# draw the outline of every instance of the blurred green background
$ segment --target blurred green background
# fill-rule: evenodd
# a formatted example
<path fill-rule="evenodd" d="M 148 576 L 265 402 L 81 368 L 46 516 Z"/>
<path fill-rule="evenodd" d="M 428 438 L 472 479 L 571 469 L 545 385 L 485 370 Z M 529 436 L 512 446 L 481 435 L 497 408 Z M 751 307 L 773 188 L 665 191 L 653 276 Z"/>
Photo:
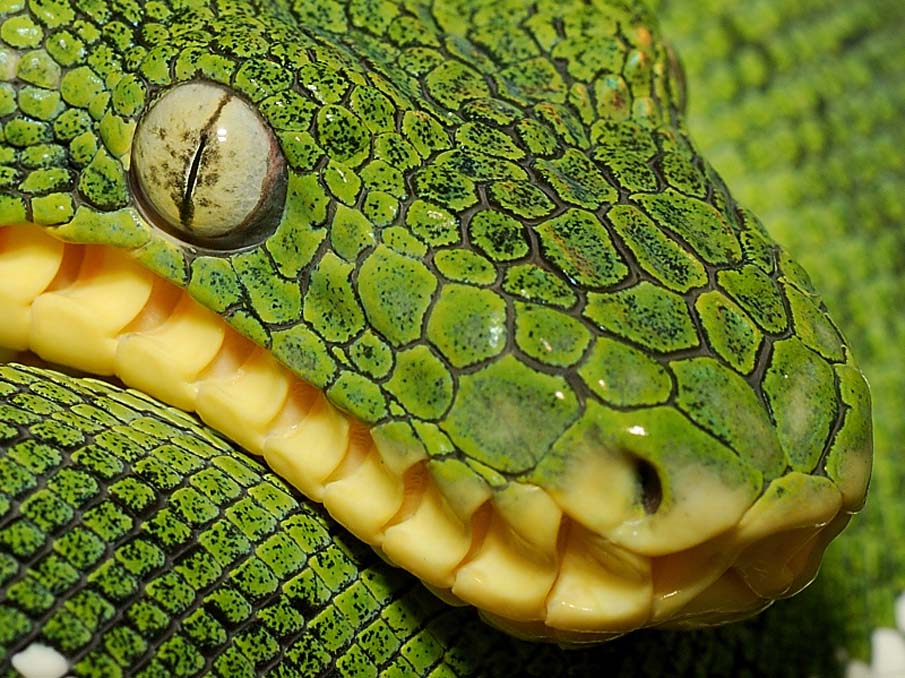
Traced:
<path fill-rule="evenodd" d="M 905 108 L 905 2 L 898 0 L 837 1 L 703 0 L 692 2 L 667 0 L 657 3 L 665 34 L 678 51 L 686 74 L 690 130 L 702 153 L 722 175 L 738 201 L 754 210 L 772 233 L 807 270 L 854 351 L 871 384 L 874 409 L 875 464 L 868 504 L 846 533 L 830 547 L 820 576 L 802 600 L 777 606 L 813 603 L 827 615 L 838 615 L 845 636 L 837 639 L 851 654 L 867 657 L 869 628 L 893 625 L 894 598 L 905 589 L 905 467 L 900 448 L 905 437 Z"/>

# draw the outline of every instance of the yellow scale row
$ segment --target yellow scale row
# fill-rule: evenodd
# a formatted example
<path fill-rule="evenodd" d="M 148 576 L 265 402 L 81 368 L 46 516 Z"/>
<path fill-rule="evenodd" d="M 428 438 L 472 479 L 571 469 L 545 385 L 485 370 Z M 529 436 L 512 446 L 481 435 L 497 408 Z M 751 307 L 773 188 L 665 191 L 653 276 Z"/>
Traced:
<path fill-rule="evenodd" d="M 65 245 L 29 224 L 0 228 L 0 347 L 37 354 L 46 361 L 100 375 L 117 375 L 123 382 L 181 409 L 197 412 L 205 422 L 246 449 L 263 456 L 272 469 L 326 508 L 343 525 L 419 578 L 445 599 L 477 605 L 491 622 L 516 634 L 574 643 L 614 635 L 660 620 L 724 619 L 729 609 L 744 615 L 765 606 L 769 599 L 801 588 L 814 575 L 822 548 L 847 522 L 838 489 L 828 480 L 793 473 L 775 482 L 734 527 L 698 546 L 665 556 L 639 556 L 583 527 L 560 507 L 586 499 L 552 496 L 537 486 L 514 484 L 491 498 L 490 488 L 461 493 L 468 501 L 456 502 L 456 492 L 443 492 L 428 475 L 423 459 L 382 454 L 366 429 L 333 407 L 319 391 L 297 379 L 268 353 L 229 329 L 218 316 L 201 307 L 182 291 L 154 277 L 120 249 Z M 801 502 L 801 491 L 811 492 L 815 501 Z"/>

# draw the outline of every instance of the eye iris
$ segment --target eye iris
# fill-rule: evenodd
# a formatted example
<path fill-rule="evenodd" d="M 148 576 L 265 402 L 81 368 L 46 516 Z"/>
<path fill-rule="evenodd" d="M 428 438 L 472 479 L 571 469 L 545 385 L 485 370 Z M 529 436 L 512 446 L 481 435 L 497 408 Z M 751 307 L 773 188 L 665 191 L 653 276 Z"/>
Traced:
<path fill-rule="evenodd" d="M 156 224 L 175 234 L 202 241 L 231 237 L 255 225 L 261 215 L 272 213 L 273 202 L 280 192 L 276 188 L 283 176 L 283 160 L 271 131 L 251 106 L 225 88 L 207 82 L 195 82 L 174 87 L 155 103 L 137 128 L 133 150 L 132 170 L 141 205 Z"/>

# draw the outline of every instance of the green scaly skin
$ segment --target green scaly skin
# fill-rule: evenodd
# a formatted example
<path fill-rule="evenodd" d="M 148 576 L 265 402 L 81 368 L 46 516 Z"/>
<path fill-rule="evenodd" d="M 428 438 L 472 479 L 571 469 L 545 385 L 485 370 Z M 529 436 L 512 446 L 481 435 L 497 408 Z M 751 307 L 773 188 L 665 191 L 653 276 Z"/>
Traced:
<path fill-rule="evenodd" d="M 446 675 L 444 671 L 454 675 L 488 672 L 494 675 L 534 672 L 556 675 L 556 672 L 580 674 L 604 663 L 619 668 L 625 675 L 637 675 L 647 671 L 651 676 L 666 672 L 691 673 L 699 671 L 700 675 L 731 673 L 744 675 L 746 670 L 752 674 L 767 673 L 779 676 L 784 670 L 795 676 L 807 671 L 828 674 L 833 670 L 834 656 L 832 651 L 814 653 L 812 649 L 820 643 L 826 644 L 826 637 L 834 637 L 833 648 L 848 642 L 853 648 L 863 643 L 864 628 L 852 625 L 845 610 L 840 610 L 834 601 L 839 593 L 819 584 L 799 599 L 783 606 L 782 610 L 772 611 L 748 624 L 712 632 L 697 632 L 692 634 L 641 635 L 638 638 L 623 639 L 604 648 L 563 655 L 557 649 L 522 644 L 488 632 L 475 619 L 471 611 L 451 611 L 441 607 L 417 586 L 379 563 L 365 549 L 342 537 L 317 511 L 296 503 L 298 498 L 289 501 L 292 492 L 271 476 L 249 477 L 248 486 L 264 488 L 258 493 L 248 493 L 261 504 L 248 510 L 255 514 L 252 518 L 235 518 L 236 512 L 229 513 L 236 496 L 226 492 L 220 501 L 205 507 L 186 508 L 186 516 L 163 515 L 159 508 L 163 501 L 149 505 L 153 513 L 148 520 L 157 520 L 161 527 L 149 540 L 136 539 L 144 508 L 138 496 L 133 506 L 130 499 L 120 499 L 118 502 L 102 501 L 106 488 L 129 469 L 111 470 L 127 462 L 131 466 L 147 458 L 152 466 L 156 456 L 144 456 L 158 444 L 144 438 L 139 446 L 118 449 L 115 443 L 110 443 L 111 449 L 104 449 L 102 454 L 74 454 L 72 447 L 84 442 L 67 440 L 67 432 L 52 423 L 38 422 L 39 417 L 50 422 L 65 421 L 67 417 L 60 413 L 52 414 L 53 406 L 21 393 L 35 388 L 22 386 L 19 382 L 31 379 L 13 370 L 4 370 L 0 392 L 20 410 L 36 410 L 33 415 L 22 415 L 22 422 L 10 415 L 4 434 L 7 456 L 5 459 L 3 488 L 21 488 L 17 492 L 10 492 L 8 516 L 16 516 L 15 511 L 26 505 L 30 492 L 45 489 L 43 497 L 57 502 L 54 507 L 42 507 L 40 497 L 29 504 L 34 507 L 31 521 L 17 520 L 15 528 L 4 522 L 4 543 L 8 548 L 28 549 L 30 543 L 34 550 L 15 554 L 24 560 L 34 555 L 42 559 L 54 554 L 82 559 L 76 566 L 88 573 L 125 565 L 120 561 L 112 567 L 102 552 L 87 547 L 72 555 L 63 540 L 59 547 L 51 544 L 50 536 L 71 533 L 70 520 L 87 520 L 79 512 L 80 509 L 98 508 L 88 530 L 74 532 L 96 542 L 98 533 L 103 533 L 114 545 L 117 539 L 132 539 L 134 543 L 152 543 L 152 548 L 167 554 L 146 555 L 147 559 L 134 567 L 142 569 L 145 563 L 162 563 L 144 573 L 147 591 L 156 593 L 156 597 L 150 594 L 142 609 L 127 619 L 139 619 L 130 625 L 121 625 L 115 635 L 111 630 L 117 626 L 116 607 L 122 607 L 119 597 L 128 594 L 124 590 L 105 590 L 100 584 L 86 592 L 83 581 L 67 582 L 64 575 L 54 579 L 57 567 L 61 573 L 66 569 L 58 556 L 47 565 L 29 564 L 34 569 L 30 575 L 9 557 L 2 573 L 16 568 L 15 574 L 3 574 L 9 578 L 4 585 L 13 590 L 14 580 L 19 586 L 15 589 L 19 602 L 1 608 L 11 621 L 10 625 L 0 624 L 0 627 L 16 629 L 9 639 L 2 638 L 7 654 L 38 634 L 36 621 L 28 621 L 28 617 L 43 621 L 48 614 L 61 620 L 45 624 L 42 637 L 67 648 L 67 653 L 81 661 L 79 670 L 90 673 L 92 667 L 104 676 L 116 665 L 166 674 L 176 671 L 175 666 L 186 667 L 186 672 L 200 670 L 199 657 L 210 656 L 211 666 L 219 659 L 223 663 L 218 667 L 225 675 L 238 675 L 232 667 L 244 662 L 249 668 L 255 661 L 259 661 L 258 669 L 272 667 L 278 673 L 305 675 L 305 666 L 325 666 L 336 659 L 340 672 L 357 673 L 365 663 L 397 664 L 403 673 L 426 673 L 435 668 L 437 675 Z M 11 180 L 16 189 L 4 203 L 6 210 L 33 209 L 28 213 L 5 212 L 3 223 L 21 220 L 25 215 L 37 221 L 43 216 L 66 222 L 73 215 L 71 201 L 73 194 L 82 204 L 99 206 L 102 200 L 110 200 L 104 206 L 116 210 L 121 204 L 115 201 L 124 197 L 116 195 L 118 185 L 116 163 L 111 161 L 111 147 L 122 141 L 122 123 L 114 115 L 107 117 L 99 126 L 103 131 L 96 137 L 90 117 L 78 114 L 82 109 L 72 108 L 76 113 L 68 116 L 67 122 L 77 126 L 65 133 L 75 132 L 67 141 L 84 152 L 87 167 L 78 180 L 79 194 L 58 190 L 66 187 L 59 174 L 53 175 L 54 143 L 40 149 L 49 170 L 33 179 L 35 198 L 20 186 L 24 177 L 16 173 L 31 173 L 27 165 L 14 165 Z M 406 332 L 404 322 L 381 325 L 369 313 L 344 317 L 357 317 L 359 322 L 354 328 L 326 323 L 326 320 L 315 312 L 305 319 L 303 339 L 309 346 L 349 343 L 349 362 L 343 363 L 339 372 L 333 357 L 338 354 L 324 351 L 314 365 L 294 366 L 311 380 L 320 374 L 324 385 L 332 384 L 334 399 L 366 419 L 381 421 L 380 416 L 392 416 L 399 420 L 399 410 L 385 404 L 386 392 L 365 398 L 377 392 L 364 383 L 377 384 L 373 370 L 380 367 L 356 362 L 351 335 L 343 339 L 326 339 L 323 332 L 358 331 L 366 315 L 372 331 L 368 341 L 377 343 L 374 337 L 382 334 L 387 342 L 392 342 L 392 331 Z M 273 291 L 255 286 L 256 276 L 241 271 L 253 271 L 262 263 L 248 255 L 244 264 L 235 262 L 227 268 L 220 266 L 216 271 L 236 276 L 233 286 L 242 285 L 243 294 L 229 297 L 229 291 L 210 287 L 212 277 L 202 271 L 195 275 L 196 265 L 201 269 L 206 265 L 194 263 L 188 270 L 185 266 L 180 252 L 140 227 L 133 232 L 126 231 L 126 238 L 136 238 L 127 242 L 133 246 L 150 242 L 144 250 L 144 262 L 161 273 L 182 281 L 194 281 L 198 294 L 223 306 L 219 309 L 229 313 L 228 319 L 249 335 L 261 337 L 274 330 L 269 325 L 285 325 L 283 317 L 269 321 L 261 315 L 268 305 L 266 295 Z M 431 238 L 455 237 L 432 229 L 431 226 L 442 227 L 442 225 L 404 223 L 409 227 L 411 234 L 402 229 L 380 231 L 381 246 L 370 249 L 372 246 L 362 232 L 353 233 L 361 238 L 339 243 L 340 237 L 325 232 L 332 229 L 314 228 L 311 239 L 318 242 L 320 262 L 324 262 L 330 248 L 341 259 L 344 251 L 347 259 L 356 259 L 356 263 L 363 262 L 376 252 L 384 252 L 388 258 L 418 254 L 422 246 L 410 236 L 413 234 L 430 241 Z M 184 588 L 175 593 L 172 591 L 172 575 L 170 581 L 165 580 L 165 566 L 189 555 L 191 544 L 201 543 L 203 534 L 212 533 L 214 524 L 226 525 L 222 518 L 241 531 L 242 527 L 249 531 L 247 542 L 238 537 L 232 562 L 218 568 L 199 566 L 197 571 L 186 562 L 184 571 L 192 570 L 191 576 L 198 577 L 200 591 Z M 67 475 L 72 474 L 56 468 L 58 461 L 51 461 L 54 455 L 49 450 L 46 457 L 30 455 L 29 459 L 48 458 L 47 467 L 30 469 L 16 456 L 16 441 L 26 436 L 52 445 L 63 445 L 67 464 L 84 464 L 85 473 L 96 474 L 97 483 L 95 492 L 68 485 L 56 494 L 46 492 L 48 486 L 57 486 L 51 480 L 61 473 L 65 484 Z M 193 501 L 189 488 L 196 487 L 205 480 L 193 484 L 195 468 L 206 468 L 211 455 L 232 455 L 222 442 L 215 442 L 211 437 L 191 428 L 193 435 L 180 438 L 192 451 L 176 450 L 186 464 L 184 475 L 169 479 L 155 476 L 153 486 L 156 495 L 179 486 L 182 489 L 183 501 Z M 380 218 L 389 219 L 395 213 L 392 182 L 370 184 L 364 170 L 360 173 L 369 193 L 378 193 L 371 204 L 366 200 L 356 203 L 349 195 L 343 194 L 349 187 L 332 184 L 326 177 L 320 189 L 324 193 L 319 205 L 317 200 L 300 208 L 320 211 L 328 199 L 334 200 L 336 205 L 346 201 L 355 203 L 371 224 L 381 225 Z M 283 570 L 285 563 L 276 562 L 272 552 L 262 546 L 268 538 L 276 540 L 289 533 L 295 543 L 316 551 L 301 570 Z M 504 243 L 504 249 L 492 243 L 481 245 L 479 235 L 468 232 L 469 241 L 477 247 L 472 254 L 482 258 L 503 260 L 494 262 L 497 286 L 495 294 L 508 300 L 504 271 L 513 270 L 506 267 L 506 248 L 520 246 L 518 236 Z M 613 197 L 609 197 L 616 190 L 603 184 L 573 186 L 568 199 L 560 191 L 568 191 L 570 187 L 558 185 L 556 196 L 563 201 L 563 205 L 591 209 L 582 200 L 598 207 Z M 723 209 L 728 198 L 713 174 L 695 177 L 695 171 L 702 169 L 686 163 L 684 169 L 675 168 L 675 173 L 667 174 L 670 180 L 679 183 L 683 191 L 693 194 L 700 190 L 700 182 L 709 181 L 716 192 L 710 196 Z M 613 275 L 619 258 L 604 254 L 595 261 L 609 262 L 609 270 L 568 270 L 573 263 L 568 247 L 557 256 L 545 248 L 546 264 L 561 273 L 576 275 Z M 136 415 L 118 408 L 106 415 L 97 414 L 97 422 L 89 425 L 84 419 L 76 419 L 78 428 L 83 434 L 90 434 L 91 443 L 99 438 L 101 428 L 118 425 L 110 416 L 122 422 L 130 421 Z M 448 348 L 446 353 L 440 345 L 432 350 L 439 353 L 445 369 L 456 375 L 454 360 L 468 361 L 476 357 L 473 351 L 492 351 L 487 345 Z M 165 651 L 155 649 L 154 645 L 141 645 L 155 635 L 153 610 L 167 604 L 166 625 L 174 634 Z M 623 192 L 632 190 L 631 182 L 644 180 L 645 173 L 637 161 L 633 165 L 629 156 L 626 160 L 631 169 L 607 167 L 607 178 L 613 177 Z M 200 610 L 193 609 L 196 604 L 203 603 L 201 592 L 208 593 L 213 581 L 230 581 L 230 589 L 238 594 L 228 602 L 209 601 Z M 193 73 L 196 63 L 189 60 L 199 58 L 198 65 L 207 76 L 215 79 L 228 65 L 215 58 L 193 53 L 182 64 Z M 103 238 L 103 221 L 84 219 L 70 227 L 67 237 L 81 239 Z M 452 280 L 461 280 L 469 284 L 486 284 L 474 277 L 487 267 L 483 263 L 459 264 L 449 270 L 456 275 L 450 276 L 450 272 L 439 271 Z M 429 178 L 419 190 L 453 214 L 471 206 L 460 207 L 461 196 L 430 192 Z M 300 616 L 287 609 L 284 598 L 287 579 L 296 582 L 297 589 L 293 589 L 310 611 Z M 633 343 L 645 344 L 644 328 L 628 322 L 625 326 L 605 328 L 624 338 L 626 335 Z M 132 117 L 140 109 L 130 97 L 134 92 L 121 92 L 118 100 L 115 89 L 111 106 L 128 124 L 129 114 L 116 106 L 133 107 Z M 12 131 L 35 136 L 33 144 L 41 141 L 41 134 L 56 134 L 56 122 L 42 127 L 42 124 L 20 125 Z M 545 285 L 536 286 L 538 297 L 531 297 L 530 301 L 548 303 L 548 311 L 558 313 L 555 292 L 559 292 Z M 62 396 L 54 387 L 38 386 L 43 397 L 64 407 L 61 412 L 71 411 L 70 396 Z M 323 565 L 318 569 L 320 554 L 325 562 L 333 558 L 343 561 L 341 569 L 347 573 L 339 581 L 331 578 L 333 571 L 325 577 Z M 181 426 L 189 425 L 173 413 L 161 413 L 144 400 L 138 409 L 150 420 L 175 418 Z M 678 166 L 689 152 L 683 135 L 663 140 L 660 136 L 653 136 L 660 144 L 678 143 L 675 161 Z M 660 115 L 675 115 L 675 111 L 655 111 L 645 104 L 643 96 L 633 100 L 631 110 L 636 114 L 644 113 L 656 119 Z M 516 214 L 521 209 L 542 209 L 524 195 L 514 192 L 513 195 L 518 199 L 505 205 Z M 517 349 L 512 349 L 512 343 L 507 344 L 505 351 L 518 350 L 521 356 L 534 357 L 533 367 L 542 368 L 537 357 L 530 354 L 530 345 L 523 345 L 518 339 L 518 328 L 513 333 Z M 797 197 L 805 204 L 821 197 L 815 188 L 809 195 L 805 190 L 787 198 L 786 209 L 792 211 Z M 848 582 L 842 577 L 845 570 L 838 568 L 829 580 L 858 592 L 863 585 L 860 581 Z M 530 240 L 527 245 L 541 245 L 554 240 L 550 236 L 556 227 L 538 228 L 535 236 L 539 241 Z M 816 616 L 822 624 L 814 627 L 814 635 L 787 633 L 791 629 L 809 628 L 800 620 L 807 619 L 810 624 Z M 461 185 L 467 189 L 469 180 L 487 181 L 456 174 L 456 157 L 447 157 L 453 174 L 445 178 L 458 176 Z M 859 531 L 862 543 L 877 549 L 877 539 L 864 527 Z M 212 520 L 197 527 L 196 535 L 185 524 L 197 519 L 200 511 L 207 510 L 206 520 Z M 169 615 L 194 615 L 193 622 L 184 624 L 169 623 Z M 870 337 L 868 322 L 859 323 L 857 317 L 853 320 L 867 345 Z M 895 282 L 896 262 L 890 262 L 883 272 L 891 280 L 890 287 L 901 283 Z M 303 315 L 311 290 L 298 299 L 296 319 Z M 493 302 L 480 307 L 490 310 L 478 314 L 478 327 L 489 322 L 487 317 L 492 312 Z M 104 579 L 104 585 L 114 587 L 118 583 L 131 582 L 128 575 Z M 110 58 L 110 54 L 97 55 L 91 66 L 99 70 L 110 66 L 102 57 Z M 568 246 L 577 244 L 583 235 L 579 224 L 574 230 L 565 229 L 566 234 L 577 239 Z M 569 384 L 581 389 L 581 369 L 574 369 Z M 849 558 L 868 558 L 853 545 L 845 550 Z M 37 148 L 31 144 L 10 141 L 10 128 L 7 126 L 7 139 L 10 147 Z M 284 576 L 279 597 L 269 577 Z M 231 463 L 240 464 L 244 469 L 255 469 L 253 462 L 235 457 Z M 505 161 L 497 161 L 492 171 L 514 171 Z M 53 607 L 55 597 L 72 601 L 67 609 Z M 896 214 L 883 214 L 879 207 L 873 217 L 878 220 L 877 237 L 879 237 L 879 222 Z M 391 643 L 377 638 L 379 632 L 387 633 L 387 628 L 394 638 Z M 52 101 L 47 109 L 53 121 L 63 114 L 53 109 Z M 257 615 L 269 621 L 265 623 L 266 632 L 254 621 Z M 386 177 L 375 177 L 376 170 L 367 175 L 373 182 L 387 181 Z M 739 355 L 722 355 L 730 363 L 734 358 L 741 364 L 743 356 Z M 406 394 L 389 392 L 404 406 Z M 324 533 L 339 539 L 335 546 L 323 539 Z M 877 612 L 858 619 L 884 620 Z M 110 102 L 97 103 L 96 118 Z M 29 39 L 29 30 L 20 31 L 15 39 Z M 34 535 L 25 535 L 20 532 L 29 530 L 24 525 L 38 528 Z M 361 596 L 366 602 L 357 607 L 350 599 Z M 103 632 L 92 633 L 93 628 L 109 629 L 110 641 Z M 284 297 L 278 306 L 282 309 L 293 307 Z M 329 139 L 311 139 L 311 142 L 329 146 Z M 885 554 L 887 564 L 896 564 L 895 555 Z M 544 213 L 525 218 L 540 221 L 547 217 Z M 291 296 L 300 292 L 287 286 L 282 290 Z M 491 113 L 475 111 L 477 121 L 487 121 L 481 116 Z M 87 83 L 79 82 L 74 92 L 83 92 Z M 261 604 L 259 610 L 245 605 L 246 601 Z M 644 127 L 631 127 L 632 132 L 643 135 Z M 379 655 L 385 648 L 399 647 L 386 655 Z M 496 358 L 498 354 L 481 354 L 480 359 Z M 839 631 L 848 626 L 848 634 L 839 638 Z M 132 53 L 133 63 L 141 63 L 140 56 Z M 481 148 L 488 150 L 488 140 L 481 139 Z M 334 372 L 326 379 L 323 375 L 333 365 Z M 873 18 L 866 17 L 864 23 L 872 28 Z M 113 27 L 109 31 L 129 30 L 125 26 Z M 644 83 L 627 82 L 626 85 L 644 87 Z M 72 385 L 69 388 L 73 393 L 84 387 Z M 119 36 L 109 36 L 108 48 Z M 719 88 L 713 87 L 714 98 L 719 99 Z M 285 531 L 276 528 L 277 521 L 284 523 Z M 811 267 L 814 271 L 822 271 L 819 262 Z M 255 308 L 243 308 L 242 303 L 256 304 Z M 836 151 L 839 158 L 845 158 L 845 150 Z M 895 101 L 896 92 L 889 93 L 889 101 Z M 162 438 L 178 435 L 168 430 Z M 369 308 L 363 296 L 361 302 L 365 311 Z M 399 599 L 395 605 L 386 605 L 390 599 Z M 491 167 L 479 168 L 472 171 L 491 171 Z M 882 604 L 888 606 L 891 598 L 887 595 Z M 284 139 L 285 143 L 297 142 L 298 138 Z M 271 494 L 263 500 L 260 493 L 267 491 Z M 517 460 L 504 460 L 499 464 L 516 463 Z M 293 156 L 304 163 L 304 154 Z M 563 344 L 574 349 L 574 340 Z M 86 100 L 85 107 L 91 113 L 91 103 Z M 719 21 L 713 20 L 718 29 L 724 28 Z M 847 209 L 841 201 L 835 209 Z M 645 346 L 656 354 L 657 346 Z M 106 386 L 87 386 L 106 391 Z M 723 218 L 733 219 L 730 213 L 724 212 Z M 894 161 L 890 159 L 890 170 L 895 171 Z M 503 200 L 502 193 L 490 200 Z M 307 188 L 317 188 L 318 185 L 309 182 Z M 93 581 L 99 581 L 103 577 L 99 572 Z M 597 332 L 585 324 L 583 330 Z M 130 513 L 119 520 L 116 514 Z M 299 336 L 301 330 L 295 329 L 293 337 Z M 498 468 L 497 470 L 512 472 L 511 468 Z M 381 398 L 386 409 L 380 412 Z M 157 579 L 164 578 L 153 586 L 149 584 Z M 509 183 L 498 189 L 513 188 Z M 883 209 L 891 209 L 889 204 L 882 204 Z M 872 603 L 871 612 L 880 606 Z M 329 240 L 330 247 L 319 244 Z M 326 191 L 336 191 L 329 198 Z M 782 166 L 783 158 L 774 161 Z M 294 533 L 291 524 L 299 525 Z M 726 31 L 734 40 L 736 34 Z M 369 43 L 370 49 L 380 45 Z M 669 172 L 661 166 L 661 174 Z M 883 294 L 890 294 L 889 289 L 882 290 Z M 7 39 L 7 34 L 0 33 L 0 37 Z M 571 133 L 563 127 L 562 134 Z M 582 366 L 590 364 L 583 358 Z M 668 87 L 666 83 L 659 83 L 660 87 Z M 107 150 L 95 150 L 107 145 Z M 751 231 L 751 236 L 756 238 L 756 231 Z M 357 384 L 359 388 L 351 388 L 350 384 Z M 220 544 L 227 548 L 221 536 Z M 862 573 L 868 566 L 856 570 Z M 252 637 L 253 633 L 267 637 Z M 556 95 L 544 92 L 545 97 Z M 711 111 L 718 114 L 718 106 Z M 617 254 L 627 256 L 625 250 Z M 31 474 L 38 474 L 39 482 Z M 438 111 L 439 118 L 446 112 Z M 152 431 L 141 431 L 150 436 Z M 68 586 L 74 587 L 67 595 Z M 96 96 L 104 98 L 103 91 Z M 874 278 L 865 274 L 865 280 Z M 882 593 L 890 594 L 887 587 Z M 129 628 L 132 635 L 122 629 Z M 147 635 L 143 642 L 139 636 Z M 832 42 L 827 47 L 832 52 Z M 874 189 L 882 195 L 881 188 Z M 456 314 L 446 314 L 454 319 Z M 574 104 L 580 110 L 580 102 Z M 486 287 L 474 287 L 486 291 Z M 458 433 L 467 436 L 468 431 Z M 88 128 L 77 127 L 80 123 Z M 213 269 L 216 264 L 208 262 Z M 885 9 L 879 6 L 878 13 Z M 462 142 L 467 151 L 467 142 Z M 826 103 L 821 108 L 826 111 Z"/>

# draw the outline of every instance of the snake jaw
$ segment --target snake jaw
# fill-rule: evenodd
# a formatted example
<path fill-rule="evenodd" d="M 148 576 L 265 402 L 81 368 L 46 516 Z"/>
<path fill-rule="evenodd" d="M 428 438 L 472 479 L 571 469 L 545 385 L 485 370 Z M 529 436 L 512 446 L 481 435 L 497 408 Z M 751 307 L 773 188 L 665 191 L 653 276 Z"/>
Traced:
<path fill-rule="evenodd" d="M 774 598 L 792 594 L 812 579 L 825 544 L 846 524 L 865 479 L 849 482 L 847 504 L 831 480 L 793 472 L 771 482 L 761 494 L 757 477 L 714 475 L 703 466 L 644 448 L 652 440 L 670 440 L 656 427 L 670 418 L 661 413 L 647 421 L 626 415 L 588 414 L 589 427 L 577 423 L 562 444 L 570 446 L 560 476 L 541 465 L 533 478 L 559 478 L 546 488 L 531 482 L 510 482 L 494 488 L 467 472 L 450 473 L 449 461 L 430 460 L 391 428 L 366 426 L 337 410 L 319 390 L 297 379 L 268 353 L 244 339 L 178 289 L 146 272 L 125 252 L 102 247 L 67 245 L 26 224 L 0 230 L 0 271 L 19 284 L 1 289 L 4 346 L 35 352 L 48 361 L 118 379 L 168 403 L 190 411 L 253 453 L 263 455 L 272 468 L 326 508 L 343 524 L 445 598 L 478 606 L 489 622 L 521 637 L 554 639 L 565 644 L 595 642 L 647 625 L 681 626 L 720 623 L 759 611 Z"/>

